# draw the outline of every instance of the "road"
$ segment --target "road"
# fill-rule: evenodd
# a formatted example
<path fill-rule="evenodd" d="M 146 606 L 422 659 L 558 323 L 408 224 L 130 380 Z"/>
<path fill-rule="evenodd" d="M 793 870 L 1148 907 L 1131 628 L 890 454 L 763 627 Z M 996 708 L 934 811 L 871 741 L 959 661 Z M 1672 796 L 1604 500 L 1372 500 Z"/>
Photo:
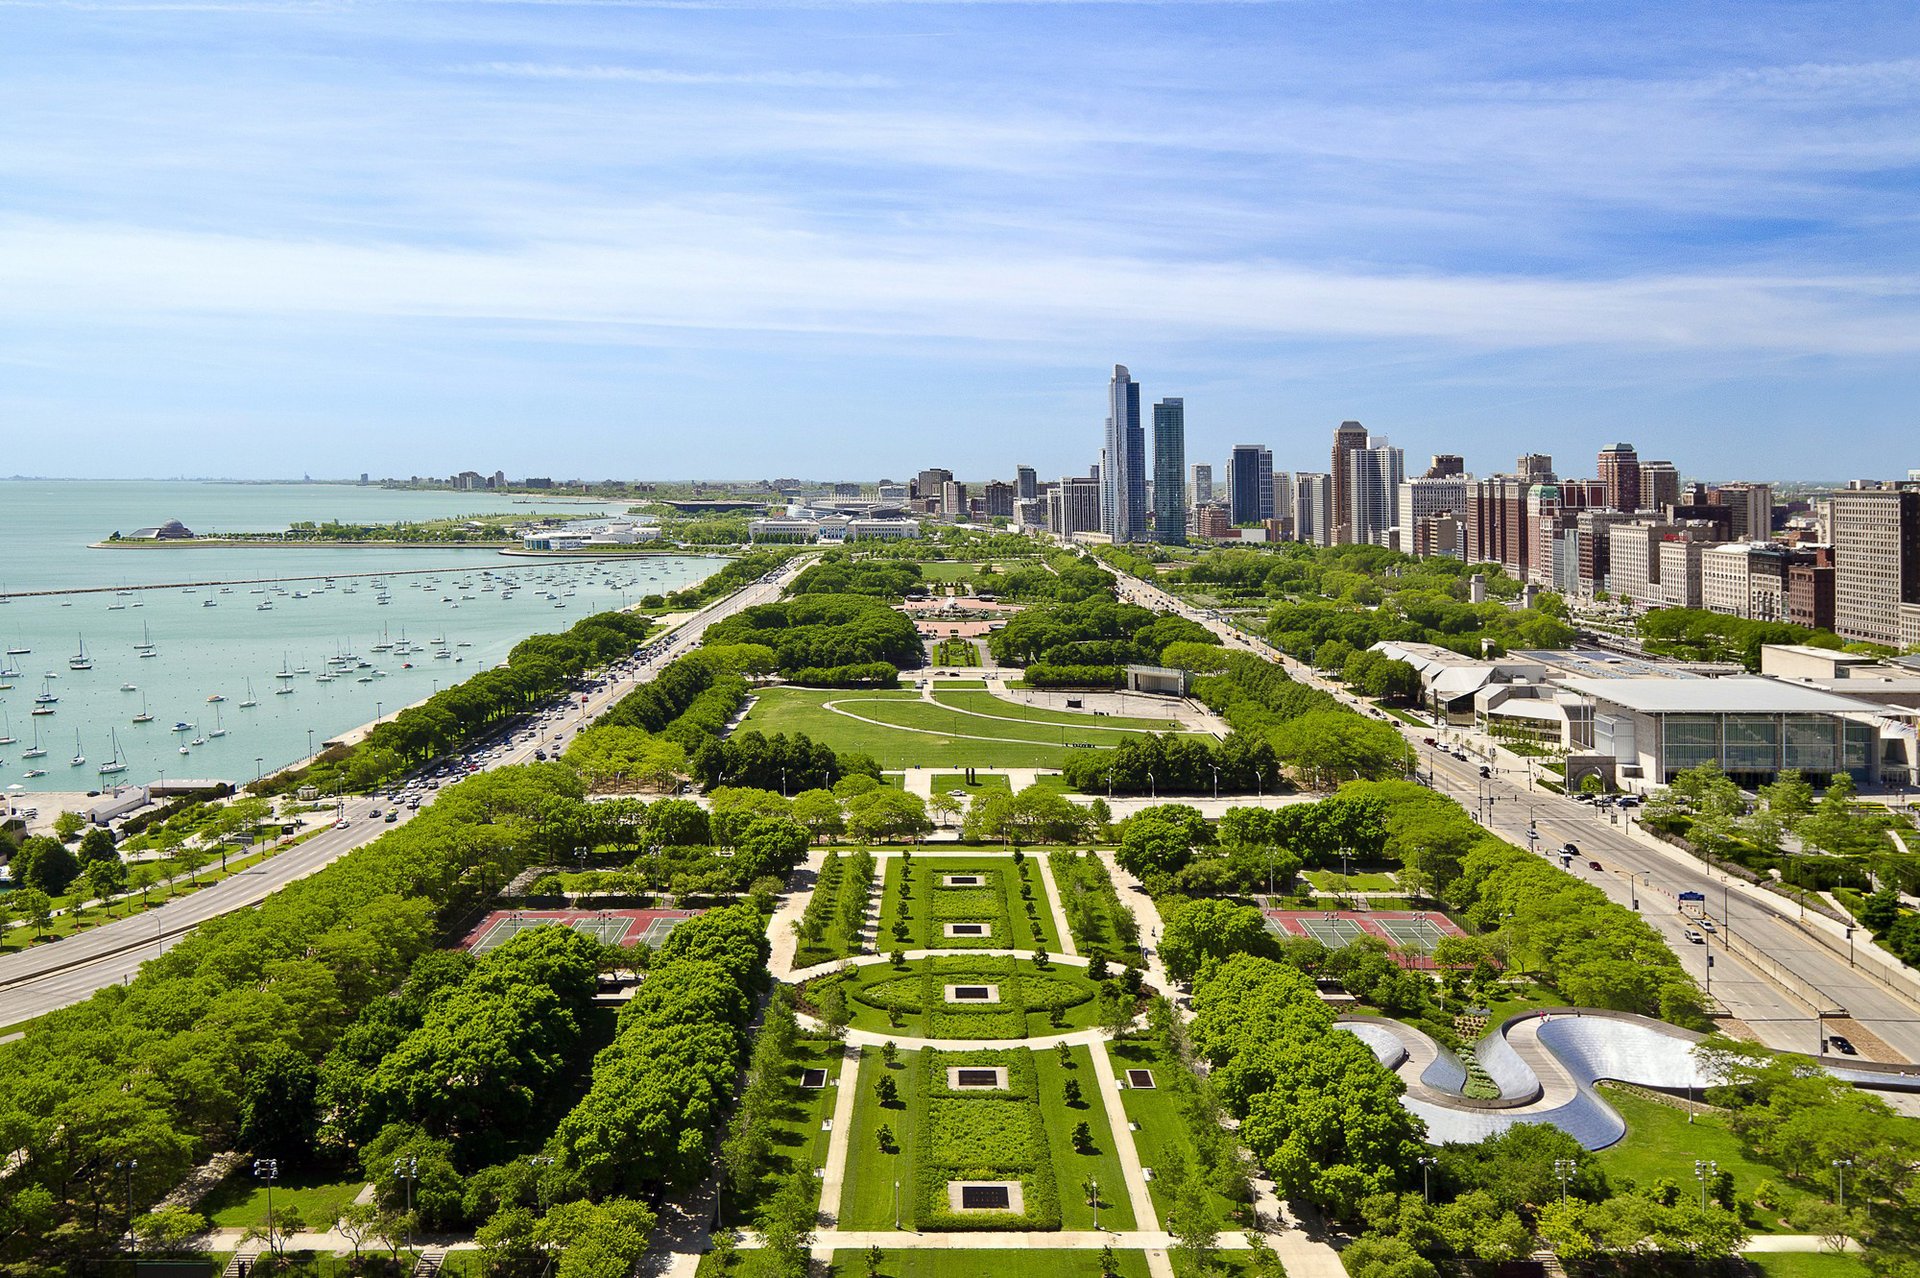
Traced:
<path fill-rule="evenodd" d="M 1423 743 L 1443 730 L 1398 724 L 1435 789 L 1451 796 L 1507 840 L 1549 856 L 1571 842 L 1581 850 L 1566 868 L 1623 905 L 1635 906 L 1679 956 L 1686 970 L 1705 985 L 1731 1016 L 1747 1024 L 1762 1042 L 1777 1048 L 1819 1053 L 1824 1047 L 1818 1011 L 1843 1010 L 1907 1061 L 1920 1061 L 1920 1004 L 1874 979 L 1816 939 L 1790 902 L 1730 884 L 1727 876 L 1633 827 L 1632 817 L 1598 809 L 1533 786 L 1525 761 L 1480 742 L 1477 749 L 1493 758 L 1490 778 L 1480 777 L 1481 758 L 1464 763 Z M 1365 714 L 1379 712 L 1269 645 L 1139 579 L 1117 572 L 1122 599 L 1185 616 L 1211 628 L 1230 646 L 1282 664 L 1292 676 L 1332 694 Z M 1702 892 L 1717 930 L 1695 945 L 1684 935 L 1697 924 L 1677 911 L 1682 892 Z M 1786 970 L 1778 980 L 1726 947 L 1726 932 Z M 1842 1020 L 1828 1030 L 1854 1037 Z"/>
<path fill-rule="evenodd" d="M 81 932 L 71 937 L 0 958 L 0 1025 L 14 1024 L 82 1000 L 100 988 L 129 980 L 143 961 L 156 956 L 205 921 L 253 905 L 284 886 L 313 873 L 416 815 L 408 807 L 397 807 L 399 820 L 391 824 L 371 817 L 372 810 L 397 806 L 380 798 L 362 798 L 345 804 L 346 829 L 332 828 L 241 873 L 147 911 Z M 807 559 L 797 556 L 771 579 L 755 581 L 693 614 L 635 658 L 606 673 L 583 698 L 571 698 L 540 714 L 528 731 L 476 761 L 485 770 L 528 762 L 536 749 L 562 750 L 572 737 L 637 684 L 652 678 L 662 666 L 696 646 L 710 625 L 745 608 L 777 599 Z M 438 791 L 426 790 L 419 796 L 423 809 Z"/>

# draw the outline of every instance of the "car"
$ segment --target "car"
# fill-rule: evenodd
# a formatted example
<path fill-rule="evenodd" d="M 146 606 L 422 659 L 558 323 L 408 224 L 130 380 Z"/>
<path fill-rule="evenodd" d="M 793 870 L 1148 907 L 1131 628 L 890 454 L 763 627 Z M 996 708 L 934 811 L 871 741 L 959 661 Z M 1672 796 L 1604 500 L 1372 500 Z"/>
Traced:
<path fill-rule="evenodd" d="M 1828 1036 L 1828 1042 L 1835 1050 L 1847 1055 L 1858 1055 L 1857 1050 L 1847 1037 L 1835 1034 Z"/>
<path fill-rule="evenodd" d="M 545 761 L 548 755 L 544 749 L 536 749 L 534 752 L 534 757 L 536 760 Z"/>
<path fill-rule="evenodd" d="M 1603 870 L 1602 864 L 1595 860 L 1588 860 L 1587 865 L 1590 870 L 1598 872 Z"/>
<path fill-rule="evenodd" d="M 1577 844 L 1568 841 L 1561 850 L 1562 855 L 1573 856 L 1577 856 L 1581 853 Z"/>
<path fill-rule="evenodd" d="M 385 823 L 396 823 L 399 818 L 399 813 L 398 808 L 387 812 L 383 819 Z"/>
<path fill-rule="evenodd" d="M 1455 759 L 1462 762 L 1466 762 L 1469 758 L 1464 751 L 1456 750 L 1452 752 Z"/>
<path fill-rule="evenodd" d="M 351 827 L 351 821 L 347 819 L 341 819 L 335 823 L 333 828 L 337 830 L 345 830 Z"/>
<path fill-rule="evenodd" d="M 1490 779 L 1492 776 L 1492 770 L 1490 766 L 1485 765 L 1481 765 L 1478 770 L 1479 776 L 1484 779 Z"/>
<path fill-rule="evenodd" d="M 1717 932 L 1717 928 L 1711 919 L 1701 918 L 1699 925 L 1706 933 L 1713 933 Z"/>
<path fill-rule="evenodd" d="M 1698 932 L 1688 928 L 1685 933 L 1685 937 L 1691 944 L 1702 945 L 1706 943 L 1703 935 Z"/>

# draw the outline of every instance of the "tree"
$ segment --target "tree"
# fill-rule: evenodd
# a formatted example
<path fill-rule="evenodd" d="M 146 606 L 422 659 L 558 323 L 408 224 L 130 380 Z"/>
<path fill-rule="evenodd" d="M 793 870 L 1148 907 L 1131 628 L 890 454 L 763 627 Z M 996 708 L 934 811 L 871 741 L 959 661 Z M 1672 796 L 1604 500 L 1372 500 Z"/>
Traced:
<path fill-rule="evenodd" d="M 132 1226 L 134 1236 L 146 1251 L 163 1253 L 183 1249 L 191 1240 L 206 1231 L 208 1223 L 203 1215 L 181 1207 L 167 1207 L 142 1215 L 134 1220 Z"/>
<path fill-rule="evenodd" d="M 355 1263 L 359 1261 L 362 1248 L 376 1236 L 379 1209 L 373 1202 L 356 1200 L 344 1206 L 333 1228 L 349 1241 Z M 482 1249 L 493 1263 L 508 1263 L 510 1257 L 493 1254 L 489 1248 L 488 1234 L 494 1223 L 492 1219 L 476 1234 Z M 530 1231 L 532 1214 L 522 1209 L 514 1209 L 522 1214 Z"/>
<path fill-rule="evenodd" d="M 898 1089 L 894 1079 L 889 1073 L 883 1073 L 877 1080 L 874 1088 L 876 1097 L 880 1105 L 884 1108 L 891 1108 L 897 1104 L 898 1098 Z"/>
<path fill-rule="evenodd" d="M 83 869 L 86 865 L 96 861 L 111 860 L 116 862 L 120 859 L 112 833 L 103 827 L 95 826 L 87 829 L 78 846 L 78 859 Z"/>
<path fill-rule="evenodd" d="M 896 1043 L 888 1039 L 880 1048 L 880 1054 L 885 1065 L 890 1069 L 896 1064 L 898 1056 L 898 1049 Z"/>
<path fill-rule="evenodd" d="M 51 897 L 63 896 L 80 871 L 78 861 L 73 852 L 57 839 L 44 836 L 36 836 L 24 840 L 14 855 L 11 863 L 15 881 L 39 890 Z"/>
<path fill-rule="evenodd" d="M 1236 954 L 1251 954 L 1271 957 L 1277 953 L 1276 943 L 1262 913 L 1254 906 L 1242 906 L 1220 899 L 1200 899 L 1181 902 L 1164 909 L 1160 953 L 1169 973 L 1177 979 L 1191 979 L 1208 961 L 1225 959 Z"/>
<path fill-rule="evenodd" d="M 865 1267 L 868 1278 L 878 1278 L 879 1270 L 884 1257 L 882 1249 L 876 1244 L 871 1244 L 866 1250 L 864 1254 Z"/>
<path fill-rule="evenodd" d="M 1093 1139 L 1090 1126 L 1087 1121 L 1083 1120 L 1076 1124 L 1072 1132 L 1072 1144 L 1076 1152 L 1083 1154 L 1090 1154 L 1093 1150 Z"/>
<path fill-rule="evenodd" d="M 83 876 L 87 884 L 87 891 L 98 900 L 107 902 L 124 890 L 126 885 L 127 871 L 125 865 L 115 856 L 111 859 L 90 861 L 85 865 Z"/>
<path fill-rule="evenodd" d="M 826 982 L 815 1001 L 823 1034 L 828 1038 L 836 1041 L 843 1038 L 850 1019 L 848 1002 L 840 981 L 836 979 Z"/>
<path fill-rule="evenodd" d="M 45 892 L 32 887 L 15 890 L 14 903 L 21 915 L 32 928 L 36 938 L 45 935 L 52 919 L 51 901 Z"/>
<path fill-rule="evenodd" d="M 52 827 L 54 836 L 63 843 L 72 842 L 87 826 L 86 818 L 72 811 L 62 811 L 55 817 Z"/>
<path fill-rule="evenodd" d="M 926 807 L 938 818 L 938 823 L 943 826 L 949 824 L 950 818 L 961 811 L 962 805 L 959 800 L 943 791 L 932 795 L 927 801 Z"/>
<path fill-rule="evenodd" d="M 1067 1105 L 1077 1108 L 1082 1104 L 1082 1096 L 1080 1084 L 1077 1079 L 1070 1078 L 1065 1081 L 1064 1088 L 1064 1098 Z"/>
<path fill-rule="evenodd" d="M 1102 986 L 1098 1001 L 1099 1021 L 1103 1031 L 1110 1039 L 1118 1040 L 1124 1038 L 1130 1031 L 1135 1014 L 1134 1002 L 1122 990 L 1109 983 Z"/>
<path fill-rule="evenodd" d="M 1177 1271 L 1192 1278 L 1210 1271 L 1218 1244 L 1218 1221 L 1213 1212 L 1210 1186 L 1203 1175 L 1190 1174 L 1185 1177 L 1169 1220 L 1176 1243 L 1171 1250 Z"/>

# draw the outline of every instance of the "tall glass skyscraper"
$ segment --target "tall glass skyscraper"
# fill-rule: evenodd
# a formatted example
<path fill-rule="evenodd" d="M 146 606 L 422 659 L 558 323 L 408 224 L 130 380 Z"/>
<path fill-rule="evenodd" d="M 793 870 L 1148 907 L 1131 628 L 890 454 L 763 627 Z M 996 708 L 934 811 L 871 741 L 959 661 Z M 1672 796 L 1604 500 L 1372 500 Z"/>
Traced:
<path fill-rule="evenodd" d="M 1236 445 L 1230 454 L 1228 482 L 1231 521 L 1236 524 L 1251 524 L 1275 517 L 1273 487 L 1272 452 L 1264 446 L 1250 445 Z"/>
<path fill-rule="evenodd" d="M 1168 398 L 1156 403 L 1153 409 L 1154 439 L 1153 540 L 1162 544 L 1185 545 L 1187 532 L 1184 475 L 1185 469 L 1184 436 L 1184 402 L 1182 398 Z"/>
<path fill-rule="evenodd" d="M 1124 366 L 1116 365 L 1109 389 L 1109 404 L 1101 473 L 1101 528 L 1116 543 L 1144 540 L 1146 532 L 1146 471 L 1144 434 L 1140 414 L 1140 389 Z"/>

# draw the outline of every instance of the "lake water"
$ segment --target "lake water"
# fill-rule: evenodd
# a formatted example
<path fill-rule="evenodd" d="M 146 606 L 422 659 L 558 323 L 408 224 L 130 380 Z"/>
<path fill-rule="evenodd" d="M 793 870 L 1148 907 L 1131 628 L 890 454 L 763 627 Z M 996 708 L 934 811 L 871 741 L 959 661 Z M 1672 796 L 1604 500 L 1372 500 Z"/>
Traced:
<path fill-rule="evenodd" d="M 498 663 L 526 635 L 562 631 L 586 615 L 701 581 L 725 561 L 703 556 L 653 556 L 609 563 L 523 559 L 488 550 L 297 548 L 89 549 L 112 533 L 179 519 L 197 533 L 278 530 L 300 520 L 388 521 L 519 510 L 619 513 L 619 507 L 475 493 L 403 492 L 341 485 L 22 481 L 0 481 L 0 593 L 109 587 L 105 592 L 12 597 L 0 606 L 0 652 L 0 671 L 0 725 L 0 783 L 34 792 L 70 792 L 165 778 L 241 781 L 305 757 L 318 744 Z M 50 715 L 32 715 L 41 695 L 57 696 Z M 126 771 L 101 775 L 116 748 Z M 83 643 L 92 670 L 70 668 Z M 153 589 L 135 587 L 188 582 L 230 583 Z M 312 578 L 241 585 L 253 578 Z M 45 756 L 26 757 L 36 739 Z"/>

